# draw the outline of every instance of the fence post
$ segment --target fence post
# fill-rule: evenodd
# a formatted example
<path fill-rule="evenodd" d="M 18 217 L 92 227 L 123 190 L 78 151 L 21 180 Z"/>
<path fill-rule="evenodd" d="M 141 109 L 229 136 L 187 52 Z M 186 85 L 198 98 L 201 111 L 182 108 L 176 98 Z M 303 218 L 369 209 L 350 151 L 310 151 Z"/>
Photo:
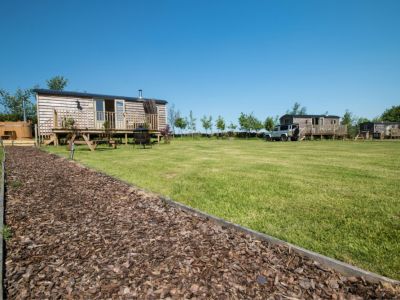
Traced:
<path fill-rule="evenodd" d="M 34 124 L 34 128 L 35 140 L 35 145 L 36 147 L 40 146 L 38 144 L 38 125 L 36 124 Z"/>
<path fill-rule="evenodd" d="M 74 159 L 74 155 L 75 147 L 74 141 L 71 141 L 70 144 L 70 159 L 72 160 Z"/>

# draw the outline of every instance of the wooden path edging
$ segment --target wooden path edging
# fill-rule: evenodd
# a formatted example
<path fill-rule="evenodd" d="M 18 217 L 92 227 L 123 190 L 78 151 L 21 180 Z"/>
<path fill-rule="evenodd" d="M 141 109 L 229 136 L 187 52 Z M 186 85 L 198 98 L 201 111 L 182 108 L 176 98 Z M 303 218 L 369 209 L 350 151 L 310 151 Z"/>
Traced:
<path fill-rule="evenodd" d="M 143 188 L 140 188 L 126 181 L 97 170 L 93 169 L 78 162 L 69 160 L 66 158 L 59 155 L 50 153 L 40 148 L 40 150 L 50 155 L 53 155 L 60 159 L 68 161 L 82 168 L 97 172 L 105 176 L 124 183 L 137 189 L 153 195 L 164 201 L 171 206 L 182 210 L 194 215 L 205 218 L 219 225 L 234 229 L 249 235 L 256 239 L 264 241 L 274 245 L 282 245 L 287 247 L 302 256 L 318 262 L 319 263 L 324 266 L 332 269 L 344 275 L 349 276 L 363 277 L 366 280 L 377 283 L 382 282 L 389 283 L 395 285 L 400 285 L 400 281 L 383 276 L 357 267 L 346 263 L 303 248 L 263 233 L 258 232 L 246 227 L 227 221 L 223 219 L 206 213 L 178 202 L 169 198 Z"/>
<path fill-rule="evenodd" d="M 1 231 L 4 232 L 4 218 L 5 206 L 4 202 L 5 182 L 5 148 L 3 144 L 3 142 L 0 138 L 0 147 L 1 147 L 3 151 L 3 155 L 1 158 L 1 167 L 0 190 L 0 223 Z M 3 234 L 1 234 L 0 241 L 0 300 L 3 300 L 4 296 L 4 268 L 3 268 L 5 261 L 4 245 L 4 241 Z"/>
<path fill-rule="evenodd" d="M 354 266 L 309 250 L 271 236 L 253 230 L 217 217 L 200 211 L 183 204 L 162 196 L 158 196 L 169 204 L 180 209 L 185 211 L 210 220 L 222 226 L 234 229 L 249 235 L 256 239 L 269 242 L 270 244 L 277 245 L 283 245 L 304 257 L 309 258 L 344 275 L 349 276 L 363 277 L 365 279 L 372 282 L 385 282 L 396 285 L 400 285 L 400 281 L 395 280 Z"/>

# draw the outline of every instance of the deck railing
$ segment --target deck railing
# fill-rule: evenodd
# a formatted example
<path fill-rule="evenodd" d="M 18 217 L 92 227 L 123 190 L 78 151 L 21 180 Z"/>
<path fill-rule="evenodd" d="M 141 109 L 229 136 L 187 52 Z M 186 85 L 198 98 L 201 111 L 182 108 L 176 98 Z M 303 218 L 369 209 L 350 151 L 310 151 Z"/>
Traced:
<path fill-rule="evenodd" d="M 345 125 L 304 125 L 306 126 L 302 128 L 302 135 L 346 135 L 347 133 L 347 126 Z"/>
<path fill-rule="evenodd" d="M 98 111 L 93 112 L 81 111 L 54 110 L 52 129 L 64 129 L 69 128 L 84 129 L 88 130 L 93 129 L 101 129 L 124 130 L 132 130 L 141 127 L 145 127 L 151 130 L 159 130 L 159 118 L 158 114 L 142 114 L 142 115 L 131 113 L 121 113 Z"/>

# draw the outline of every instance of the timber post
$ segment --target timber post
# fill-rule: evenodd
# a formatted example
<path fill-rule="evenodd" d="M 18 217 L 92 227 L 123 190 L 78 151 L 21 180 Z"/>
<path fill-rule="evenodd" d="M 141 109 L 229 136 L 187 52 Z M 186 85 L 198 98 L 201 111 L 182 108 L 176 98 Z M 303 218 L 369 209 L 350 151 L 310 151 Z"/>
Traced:
<path fill-rule="evenodd" d="M 34 128 L 35 142 L 35 146 L 37 147 L 41 146 L 39 145 L 38 134 L 38 125 L 36 124 L 35 123 Z"/>
<path fill-rule="evenodd" d="M 56 109 L 54 109 L 53 112 L 53 128 L 57 128 L 58 126 L 58 115 Z"/>

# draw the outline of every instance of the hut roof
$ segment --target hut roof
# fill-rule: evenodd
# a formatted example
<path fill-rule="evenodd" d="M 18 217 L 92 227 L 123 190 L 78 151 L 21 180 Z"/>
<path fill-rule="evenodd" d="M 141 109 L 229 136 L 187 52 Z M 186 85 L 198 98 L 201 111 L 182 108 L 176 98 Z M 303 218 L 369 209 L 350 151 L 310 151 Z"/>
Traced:
<path fill-rule="evenodd" d="M 80 92 L 66 91 L 62 91 L 46 89 L 34 89 L 33 91 L 38 94 L 41 95 L 67 96 L 71 97 L 88 98 L 98 98 L 107 100 L 122 99 L 128 101 L 139 102 L 143 102 L 147 100 L 153 100 L 158 104 L 165 104 L 169 103 L 165 100 L 149 98 L 130 97 L 126 96 L 122 96 L 108 95 L 92 93 Z"/>

